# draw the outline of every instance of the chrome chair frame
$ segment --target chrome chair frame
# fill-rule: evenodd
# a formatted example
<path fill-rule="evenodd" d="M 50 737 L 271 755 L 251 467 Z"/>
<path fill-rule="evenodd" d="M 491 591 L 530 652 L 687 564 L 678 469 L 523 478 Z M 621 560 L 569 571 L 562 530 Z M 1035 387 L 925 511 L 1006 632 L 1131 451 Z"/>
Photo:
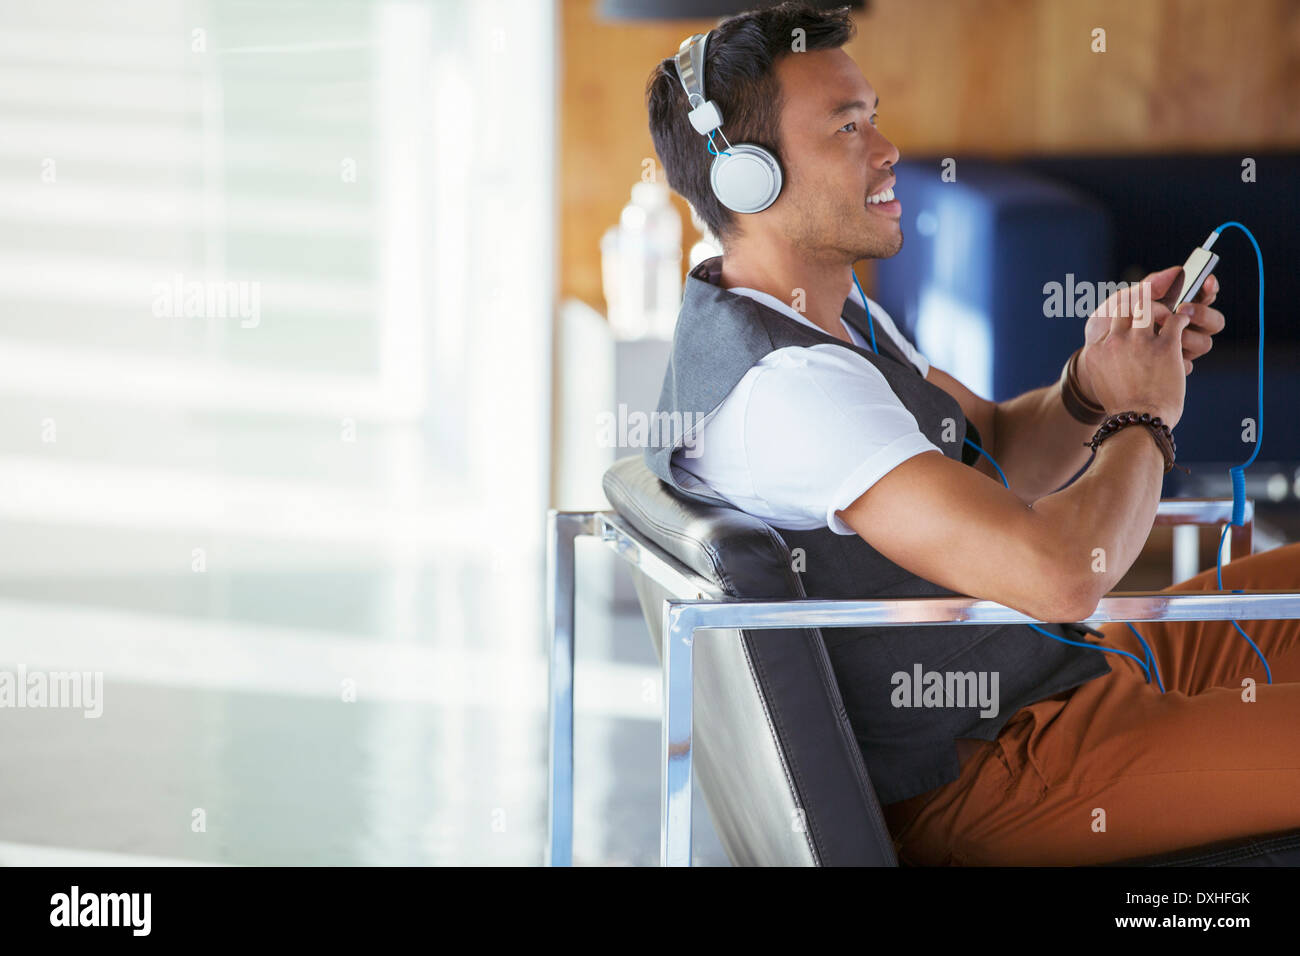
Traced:
<path fill-rule="evenodd" d="M 1037 620 L 995 602 L 959 597 L 852 600 L 803 599 L 778 601 L 729 598 L 651 543 L 614 511 L 574 512 L 548 511 L 547 606 L 550 653 L 549 704 L 549 821 L 547 864 L 561 866 L 572 865 L 575 596 L 574 557 L 576 539 L 585 535 L 600 539 L 635 569 L 666 589 L 674 597 L 663 602 L 661 801 L 661 864 L 691 865 L 693 650 L 696 630 L 713 629 L 817 628 L 882 625 L 1020 623 Z M 1285 619 L 1300 619 L 1300 592 L 1266 591 L 1164 593 L 1166 592 L 1113 592 L 1102 599 L 1086 623 Z M 1161 501 L 1155 521 L 1156 526 L 1221 526 L 1231 520 L 1231 498 L 1180 498 Z M 1244 525 L 1231 527 L 1225 561 L 1250 555 L 1255 503 L 1248 498 Z"/>

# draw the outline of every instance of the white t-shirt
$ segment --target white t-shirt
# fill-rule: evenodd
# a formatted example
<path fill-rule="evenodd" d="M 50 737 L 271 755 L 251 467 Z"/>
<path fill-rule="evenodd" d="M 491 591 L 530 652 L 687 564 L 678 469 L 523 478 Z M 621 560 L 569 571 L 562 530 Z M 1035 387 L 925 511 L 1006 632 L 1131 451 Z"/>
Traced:
<path fill-rule="evenodd" d="M 834 514 L 849 505 L 898 464 L 919 453 L 940 450 L 921 433 L 915 419 L 893 392 L 883 374 L 865 358 L 837 345 L 823 344 L 807 347 L 785 347 L 769 353 L 740 380 L 716 411 L 697 427 L 689 454 L 679 448 L 672 463 L 698 478 L 727 501 L 779 529 L 808 530 L 824 527 L 844 536 L 856 533 Z M 884 309 L 868 298 L 877 338 L 888 334 L 924 376 L 930 364 L 899 331 Z M 818 327 L 783 301 L 757 290 L 735 287 L 726 291 L 748 296 L 810 327 Z M 845 321 L 844 326 L 854 343 L 869 350 L 870 344 Z"/>

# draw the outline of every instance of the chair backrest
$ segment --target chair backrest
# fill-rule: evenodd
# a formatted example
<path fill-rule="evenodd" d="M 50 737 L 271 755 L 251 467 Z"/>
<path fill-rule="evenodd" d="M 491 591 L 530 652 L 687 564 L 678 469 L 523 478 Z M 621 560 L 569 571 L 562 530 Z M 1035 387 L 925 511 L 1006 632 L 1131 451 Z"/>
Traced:
<path fill-rule="evenodd" d="M 694 746 L 697 776 L 719 838 L 734 865 L 898 865 L 893 845 L 846 714 L 819 629 L 705 632 L 695 643 Z M 721 595 L 739 598 L 790 599 L 806 597 L 785 543 L 772 527 L 738 509 L 703 505 L 674 493 L 636 457 L 619 460 L 603 477 L 604 492 L 618 514 L 667 558 L 713 584 Z M 662 586 L 635 571 L 637 591 L 655 647 L 662 660 L 662 601 L 669 596 Z"/>

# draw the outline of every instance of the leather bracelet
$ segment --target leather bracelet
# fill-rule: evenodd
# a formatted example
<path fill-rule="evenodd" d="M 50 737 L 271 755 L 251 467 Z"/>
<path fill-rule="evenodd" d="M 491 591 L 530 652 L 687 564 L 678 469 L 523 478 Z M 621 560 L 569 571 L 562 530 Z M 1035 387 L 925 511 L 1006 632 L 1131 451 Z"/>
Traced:
<path fill-rule="evenodd" d="M 1079 382 L 1077 371 L 1077 364 L 1082 351 L 1081 347 L 1073 352 L 1063 367 L 1060 381 L 1062 401 L 1069 414 L 1078 421 L 1085 424 L 1099 424 L 1105 417 L 1105 409 L 1086 398 Z"/>
<path fill-rule="evenodd" d="M 1166 461 L 1163 473 L 1167 474 L 1175 465 L 1176 443 L 1168 426 L 1162 422 L 1159 416 L 1153 416 L 1148 412 L 1127 411 L 1108 416 L 1090 441 L 1082 444 L 1093 449 L 1094 453 L 1103 441 L 1120 430 L 1131 425 L 1143 425 L 1147 427 Z M 1178 465 L 1187 475 L 1191 471 L 1186 466 Z"/>

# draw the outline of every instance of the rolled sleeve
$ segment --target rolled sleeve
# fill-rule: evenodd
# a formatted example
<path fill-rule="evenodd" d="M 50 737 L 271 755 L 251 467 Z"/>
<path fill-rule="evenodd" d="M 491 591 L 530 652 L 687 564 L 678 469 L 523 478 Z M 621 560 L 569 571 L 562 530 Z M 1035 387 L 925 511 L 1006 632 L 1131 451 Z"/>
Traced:
<path fill-rule="evenodd" d="M 902 435 L 872 455 L 848 476 L 833 492 L 825 514 L 825 520 L 829 530 L 842 535 L 851 535 L 857 532 L 836 516 L 836 512 L 849 506 L 886 474 L 904 461 L 920 453 L 931 451 L 941 451 L 918 430 L 913 434 Z"/>
<path fill-rule="evenodd" d="M 923 451 L 941 451 L 921 432 L 914 417 L 892 390 L 883 374 L 865 358 L 849 350 L 830 345 L 784 350 L 768 356 L 749 393 L 744 426 L 745 459 L 754 495 L 762 502 L 764 513 L 779 519 L 775 526 L 799 530 L 824 527 L 844 536 L 856 533 L 835 516 L 898 464 Z"/>

